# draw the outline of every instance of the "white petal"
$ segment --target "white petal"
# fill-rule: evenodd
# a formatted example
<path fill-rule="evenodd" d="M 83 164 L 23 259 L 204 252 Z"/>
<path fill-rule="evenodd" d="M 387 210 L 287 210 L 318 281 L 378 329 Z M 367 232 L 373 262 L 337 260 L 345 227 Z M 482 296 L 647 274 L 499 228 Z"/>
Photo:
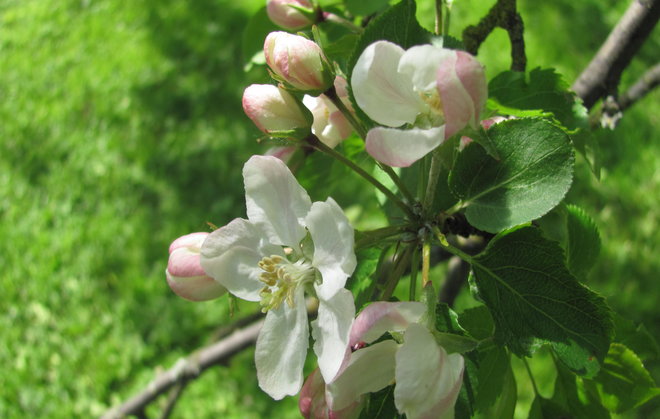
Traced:
<path fill-rule="evenodd" d="M 333 382 L 327 384 L 326 389 L 328 400 L 328 405 L 335 411 L 343 409 L 359 399 L 361 395 L 380 390 L 393 382 L 395 371 L 395 355 L 399 346 L 394 340 L 387 340 L 365 348 L 352 352 L 350 361 L 347 367 L 343 369 Z"/>
<path fill-rule="evenodd" d="M 372 129 L 368 132 L 366 140 L 366 149 L 369 154 L 377 160 L 390 166 L 397 167 L 407 167 L 434 149 L 445 141 L 444 126 L 427 129 L 421 129 L 415 128 L 406 130 L 378 127 Z"/>
<path fill-rule="evenodd" d="M 244 164 L 243 173 L 246 195 L 246 202 L 248 219 L 263 228 L 271 243 L 289 246 L 296 246 L 305 235 L 305 231 L 303 221 L 311 206 L 311 201 L 307 193 L 299 184 L 288 168 L 280 159 L 270 156 L 253 156 Z"/>
<path fill-rule="evenodd" d="M 330 382 L 338 372 L 347 351 L 350 351 L 348 344 L 350 330 L 355 316 L 355 309 L 352 292 L 341 288 L 330 300 L 320 300 L 317 320 L 312 322 L 312 334 L 315 340 L 314 350 L 318 358 L 318 364 L 325 381 Z"/>
<path fill-rule="evenodd" d="M 394 391 L 395 403 L 397 409 L 411 419 L 422 418 L 453 418 L 454 412 L 454 406 L 461 387 L 464 363 L 462 356 L 458 354 L 447 355 L 444 349 L 438 345 L 429 331 L 423 326 L 417 323 L 412 323 L 408 328 L 404 337 L 405 341 L 396 355 L 396 386 Z"/>
<path fill-rule="evenodd" d="M 265 285 L 258 279 L 262 271 L 258 266 L 258 262 L 265 256 L 276 255 L 283 255 L 282 249 L 278 246 L 269 245 L 260 230 L 248 221 L 243 219 L 235 219 L 225 226 L 211 233 L 204 242 L 201 249 L 200 263 L 205 272 L 225 287 L 233 294 L 240 298 L 250 301 L 260 301 L 259 292 Z"/>
<path fill-rule="evenodd" d="M 378 41 L 368 46 L 359 57 L 353 70 L 351 81 L 354 96 L 359 107 L 372 119 L 381 124 L 392 127 L 398 127 L 406 123 L 413 123 L 425 106 L 420 97 L 414 92 L 412 82 L 409 76 L 398 72 L 399 61 L 405 51 L 396 44 L 385 41 Z"/>
<path fill-rule="evenodd" d="M 436 89 L 437 79 L 437 72 L 441 62 L 448 58 L 451 58 L 452 54 L 451 50 L 444 49 L 429 45 L 422 45 L 420 46 L 415 46 L 407 50 L 401 58 L 398 69 L 399 73 L 406 74 L 412 81 L 414 86 L 418 91 L 423 92 Z"/>
<path fill-rule="evenodd" d="M 322 284 L 316 286 L 318 297 L 324 299 L 329 299 L 340 289 L 344 287 L 347 279 L 353 272 L 356 266 L 356 259 L 354 251 L 354 231 L 342 210 L 332 198 L 328 198 L 325 202 L 314 202 L 305 220 L 308 229 L 314 244 L 314 253 L 312 265 L 321 272 L 323 280 Z"/>
<path fill-rule="evenodd" d="M 260 387 L 274 399 L 279 400 L 288 395 L 294 395 L 298 393 L 303 383 L 303 367 L 307 352 L 309 336 L 304 291 L 302 287 L 295 293 L 295 308 L 290 308 L 285 302 L 277 309 L 269 311 L 256 343 L 255 358 L 258 379 Z"/>
<path fill-rule="evenodd" d="M 360 342 L 370 343 L 378 338 L 386 332 L 390 331 L 401 332 L 407 329 L 410 323 L 414 323 L 419 321 L 425 311 L 425 307 L 423 303 L 417 302 L 374 302 L 360 312 L 352 326 L 349 343 L 351 347 Z"/>

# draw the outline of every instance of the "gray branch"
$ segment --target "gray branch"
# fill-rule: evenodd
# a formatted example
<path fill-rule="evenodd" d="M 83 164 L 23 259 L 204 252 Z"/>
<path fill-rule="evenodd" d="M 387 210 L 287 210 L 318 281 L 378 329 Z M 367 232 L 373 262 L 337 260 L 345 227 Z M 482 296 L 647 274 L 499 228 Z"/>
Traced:
<path fill-rule="evenodd" d="M 220 364 L 225 363 L 232 357 L 241 351 L 255 344 L 264 320 L 259 320 L 241 329 L 235 331 L 227 337 L 205 348 L 198 350 L 187 357 L 181 359 L 171 368 L 158 376 L 141 392 L 119 406 L 110 410 L 103 415 L 101 419 L 115 419 L 130 415 L 144 416 L 144 408 L 159 396 L 175 386 L 195 378 L 208 368 Z"/>
<path fill-rule="evenodd" d="M 620 96 L 618 102 L 620 111 L 623 111 L 639 100 L 660 84 L 660 63 L 658 63 L 643 74 L 638 81 L 629 88 L 624 94 Z"/>
<path fill-rule="evenodd" d="M 609 95 L 616 96 L 616 91 L 622 73 L 636 54 L 655 26 L 660 16 L 660 0 L 634 0 L 612 31 L 597 53 L 572 86 L 573 91 L 583 100 L 586 107 L 590 108 L 600 99 Z"/>

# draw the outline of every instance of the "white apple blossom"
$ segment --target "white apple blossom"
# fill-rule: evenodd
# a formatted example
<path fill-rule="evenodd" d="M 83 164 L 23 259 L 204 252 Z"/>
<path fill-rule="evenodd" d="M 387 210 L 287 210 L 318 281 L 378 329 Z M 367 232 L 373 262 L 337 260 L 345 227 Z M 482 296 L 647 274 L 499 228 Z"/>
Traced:
<path fill-rule="evenodd" d="M 378 41 L 368 46 L 359 57 L 353 70 L 351 82 L 357 104 L 371 119 L 381 125 L 370 130 L 366 139 L 366 149 L 375 159 L 391 166 L 406 167 L 422 157 L 467 125 L 477 128 L 480 112 L 486 101 L 487 88 L 483 66 L 469 53 L 426 45 L 415 46 L 406 50 L 391 42 Z"/>
<path fill-rule="evenodd" d="M 302 390 L 299 406 L 303 415 L 308 418 L 332 417 L 337 419 L 353 417 L 360 411 L 364 394 L 378 391 L 395 382 L 394 397 L 396 406 L 400 413 L 405 413 L 408 418 L 453 418 L 455 403 L 462 384 L 464 361 L 460 354 L 448 354 L 435 340 L 432 334 L 420 322 L 425 311 L 424 304 L 417 302 L 378 302 L 370 305 L 360 313 L 353 324 L 343 363 L 337 375 L 329 382 L 315 374 L 310 375 Z M 392 339 L 373 343 L 386 332 L 404 332 L 402 345 Z"/>
<path fill-rule="evenodd" d="M 302 370 L 308 347 L 309 334 L 305 295 L 306 291 L 319 298 L 318 318 L 312 324 L 315 341 L 314 347 L 322 373 L 328 380 L 336 375 L 342 361 L 355 311 L 352 294 L 343 287 L 356 266 L 353 230 L 341 209 L 331 197 L 325 201 L 312 203 L 308 195 L 282 161 L 273 156 L 252 156 L 244 166 L 243 171 L 248 219 L 237 218 L 210 234 L 202 246 L 201 264 L 205 271 L 237 297 L 250 301 L 260 301 L 267 315 L 256 344 L 255 359 L 260 387 L 276 400 L 300 391 L 303 381 Z"/>

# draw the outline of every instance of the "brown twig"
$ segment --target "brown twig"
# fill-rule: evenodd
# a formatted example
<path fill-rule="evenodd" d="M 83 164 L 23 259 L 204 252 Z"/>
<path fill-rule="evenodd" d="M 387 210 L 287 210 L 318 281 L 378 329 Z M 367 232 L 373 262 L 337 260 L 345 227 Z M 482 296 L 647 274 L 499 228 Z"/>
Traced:
<path fill-rule="evenodd" d="M 616 97 L 616 92 L 621 75 L 650 33 L 656 24 L 660 16 L 660 0 L 634 0 L 621 18 L 595 56 L 573 84 L 572 89 L 583 100 L 585 107 L 590 108 L 600 99 L 610 95 Z"/>
<path fill-rule="evenodd" d="M 498 0 L 497 2 L 481 20 L 476 26 L 469 26 L 464 30 L 462 35 L 464 45 L 469 53 L 476 55 L 480 46 L 495 28 L 499 27 L 507 31 L 511 44 L 511 55 L 512 59 L 511 70 L 525 72 L 526 62 L 526 58 L 523 34 L 524 28 L 523 20 L 517 11 L 516 0 Z"/>
<path fill-rule="evenodd" d="M 259 320 L 241 329 L 235 331 L 227 337 L 207 347 L 193 353 L 186 358 L 182 358 L 171 368 L 158 376 L 141 392 L 117 407 L 110 410 L 103 415 L 101 419 L 108 419 L 121 418 L 127 415 L 144 414 L 144 408 L 156 398 L 176 385 L 195 378 L 204 371 L 213 366 L 227 361 L 242 350 L 254 345 L 264 320 Z"/>

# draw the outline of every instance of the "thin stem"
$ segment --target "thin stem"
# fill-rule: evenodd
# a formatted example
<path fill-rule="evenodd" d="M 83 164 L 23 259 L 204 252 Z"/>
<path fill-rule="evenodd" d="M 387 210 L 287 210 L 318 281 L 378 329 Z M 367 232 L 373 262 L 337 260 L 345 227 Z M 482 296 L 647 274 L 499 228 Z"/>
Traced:
<path fill-rule="evenodd" d="M 419 269 L 419 258 L 420 256 L 419 247 L 415 247 L 413 251 L 411 263 L 410 282 L 409 297 L 409 301 L 415 301 L 416 297 L 416 290 L 417 276 Z"/>
<path fill-rule="evenodd" d="M 306 138 L 308 143 L 317 150 L 326 154 L 344 164 L 373 185 L 396 204 L 411 220 L 415 219 L 415 215 L 409 206 L 407 205 L 389 189 L 359 166 L 338 152 L 324 144 L 313 134 Z"/>
<path fill-rule="evenodd" d="M 522 358 L 521 358 L 524 364 L 530 378 L 534 392 L 536 396 L 539 396 L 539 392 L 534 378 L 530 367 L 526 359 L 524 357 Z"/>
<path fill-rule="evenodd" d="M 389 277 L 382 295 L 380 300 L 387 301 L 391 297 L 393 293 L 411 258 L 412 252 L 414 245 L 412 245 L 405 248 L 396 261 L 394 268 Z"/>
<path fill-rule="evenodd" d="M 431 247 L 429 241 L 424 241 L 422 248 L 422 287 L 426 287 L 426 286 L 430 281 L 429 277 L 430 267 L 430 253 Z"/>
<path fill-rule="evenodd" d="M 398 189 L 410 204 L 416 202 L 414 197 L 404 184 L 401 179 L 391 167 L 381 163 L 377 162 L 379 166 L 391 179 L 397 187 Z"/>
<path fill-rule="evenodd" d="M 343 26 L 347 28 L 353 32 L 359 34 L 361 34 L 364 30 L 363 28 L 354 24 L 350 21 L 344 18 L 332 13 L 328 12 L 323 12 L 323 16 L 324 20 Z"/>
<path fill-rule="evenodd" d="M 433 227 L 432 231 L 438 240 L 438 245 L 448 252 L 457 256 L 469 263 L 473 264 L 473 260 L 472 256 L 453 246 L 448 243 L 444 235 L 439 229 L 438 227 Z"/>
<path fill-rule="evenodd" d="M 336 93 L 336 89 L 333 86 L 324 93 L 340 111 L 357 132 L 362 139 L 366 139 L 367 132 L 360 122 L 355 116 L 346 106 Z M 402 194 L 410 203 L 415 202 L 414 198 L 403 183 L 394 170 L 390 167 L 378 162 L 379 167 L 389 176 Z"/>
<path fill-rule="evenodd" d="M 362 232 L 362 237 L 355 242 L 355 250 L 359 250 L 363 248 L 369 247 L 375 243 L 381 242 L 385 239 L 393 237 L 399 235 L 407 229 L 412 226 L 409 224 L 403 224 L 401 225 L 389 226 L 374 230 Z"/>
<path fill-rule="evenodd" d="M 446 0 L 442 0 L 445 6 L 445 10 L 444 19 L 442 26 L 442 31 L 443 41 L 448 35 L 450 22 L 451 8 L 451 1 Z"/>
<path fill-rule="evenodd" d="M 437 186 L 438 181 L 442 166 L 439 149 L 436 149 L 432 154 L 427 186 L 423 204 L 423 211 L 425 215 L 428 215 L 432 207 L 435 193 Z"/>
<path fill-rule="evenodd" d="M 332 101 L 332 102 L 348 121 L 357 132 L 360 137 L 364 139 L 366 138 L 367 131 L 362 124 L 355 116 L 346 106 L 342 100 L 338 96 L 335 87 L 331 86 L 328 90 L 323 93 Z"/>
<path fill-rule="evenodd" d="M 441 27 L 443 20 L 443 10 L 442 12 L 444 0 L 436 0 L 435 3 L 435 31 L 434 31 L 436 35 L 440 35 L 441 33 Z"/>

